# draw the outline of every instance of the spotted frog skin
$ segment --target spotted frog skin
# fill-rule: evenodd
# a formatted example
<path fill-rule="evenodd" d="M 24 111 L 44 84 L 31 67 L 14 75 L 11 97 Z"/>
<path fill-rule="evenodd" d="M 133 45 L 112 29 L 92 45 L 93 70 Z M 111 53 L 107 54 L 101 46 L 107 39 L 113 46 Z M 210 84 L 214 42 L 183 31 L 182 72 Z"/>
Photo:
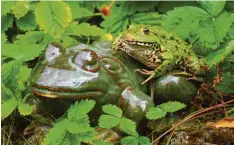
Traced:
<path fill-rule="evenodd" d="M 137 70 L 139 72 L 144 75 L 150 76 L 141 84 L 143 84 L 154 78 L 158 77 L 168 72 L 174 68 L 180 68 L 184 70 L 186 75 L 193 76 L 203 76 L 205 73 L 205 64 L 204 60 L 198 58 L 195 53 L 191 50 L 191 46 L 177 36 L 174 35 L 158 27 L 143 25 L 132 25 L 129 29 L 122 33 L 120 35 L 115 41 L 113 46 L 115 50 L 121 50 L 125 52 L 132 57 L 139 61 L 151 70 L 150 71 L 145 69 Z"/>
<path fill-rule="evenodd" d="M 92 99 L 96 101 L 96 103 L 92 117 L 97 119 L 102 112 L 101 108 L 102 105 L 113 104 L 118 106 L 123 109 L 124 116 L 133 120 L 139 125 L 145 117 L 145 114 L 148 108 L 154 105 L 149 96 L 144 93 L 148 90 L 139 83 L 144 80 L 140 75 L 134 72 L 134 69 L 139 65 L 135 65 L 134 61 L 124 63 L 120 61 L 125 59 L 116 57 L 126 55 L 116 55 L 112 54 L 107 50 L 111 50 L 111 43 L 107 44 L 103 43 L 101 44 L 97 44 L 95 48 L 87 45 L 81 44 L 64 49 L 60 46 L 56 44 L 49 44 L 45 52 L 40 59 L 32 73 L 31 84 L 32 92 L 38 96 L 43 100 L 46 107 L 54 109 L 52 112 L 58 113 L 61 110 L 66 110 L 70 105 L 63 105 L 67 102 L 75 101 L 83 99 Z M 106 46 L 109 49 L 105 49 Z"/>

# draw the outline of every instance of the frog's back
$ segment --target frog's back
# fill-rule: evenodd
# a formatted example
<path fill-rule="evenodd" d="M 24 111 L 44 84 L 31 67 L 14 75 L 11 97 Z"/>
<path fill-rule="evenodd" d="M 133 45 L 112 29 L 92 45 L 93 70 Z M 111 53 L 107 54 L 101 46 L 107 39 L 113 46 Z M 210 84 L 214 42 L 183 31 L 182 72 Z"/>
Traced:
<path fill-rule="evenodd" d="M 167 31 L 159 27 L 155 26 L 153 28 L 156 36 L 157 34 L 159 38 L 161 38 L 160 40 L 161 42 L 167 50 L 172 51 L 176 53 L 184 54 L 188 54 L 190 50 L 190 45 L 186 42 L 183 40 L 178 36 L 174 34 L 170 33 Z"/>

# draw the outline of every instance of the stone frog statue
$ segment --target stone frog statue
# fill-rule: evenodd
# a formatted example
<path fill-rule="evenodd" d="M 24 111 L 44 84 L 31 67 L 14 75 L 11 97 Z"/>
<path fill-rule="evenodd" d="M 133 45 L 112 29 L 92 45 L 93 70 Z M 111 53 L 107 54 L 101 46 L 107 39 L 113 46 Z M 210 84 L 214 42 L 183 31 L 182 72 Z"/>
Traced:
<path fill-rule="evenodd" d="M 67 48 L 63 48 L 57 44 L 53 43 L 49 44 L 44 52 L 41 56 L 32 73 L 31 78 L 31 90 L 36 96 L 35 102 L 38 107 L 39 113 L 42 107 L 44 111 L 55 117 L 61 116 L 73 102 L 83 99 L 92 99 L 96 101 L 95 107 L 91 113 L 90 117 L 96 119 L 102 114 L 101 107 L 107 104 L 113 104 L 119 106 L 123 111 L 124 116 L 135 121 L 138 126 L 143 124 L 146 112 L 149 107 L 154 106 L 154 104 L 149 96 L 145 94 L 147 90 L 146 85 L 143 86 L 140 84 L 143 80 L 142 76 L 134 72 L 134 70 L 139 67 L 134 60 L 124 54 L 118 55 L 111 53 L 110 44 L 109 42 L 100 43 L 93 47 L 84 44 L 80 44 Z M 116 135 L 114 138 L 113 135 L 109 141 L 115 141 L 120 137 Z M 118 131 L 112 131 L 114 132 L 119 133 Z"/>

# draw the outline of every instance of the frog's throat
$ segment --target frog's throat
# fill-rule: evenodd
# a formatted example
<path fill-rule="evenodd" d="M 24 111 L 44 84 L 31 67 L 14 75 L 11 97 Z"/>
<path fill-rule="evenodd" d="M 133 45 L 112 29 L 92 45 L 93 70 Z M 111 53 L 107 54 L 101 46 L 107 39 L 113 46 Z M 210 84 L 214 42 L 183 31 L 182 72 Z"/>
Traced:
<path fill-rule="evenodd" d="M 91 98 L 95 98 L 99 96 L 103 95 L 106 93 L 102 90 L 87 90 L 79 91 L 75 91 L 60 89 L 50 88 L 46 88 L 32 87 L 32 92 L 37 95 L 42 97 L 51 98 L 57 98 L 72 99 L 76 99 Z"/>

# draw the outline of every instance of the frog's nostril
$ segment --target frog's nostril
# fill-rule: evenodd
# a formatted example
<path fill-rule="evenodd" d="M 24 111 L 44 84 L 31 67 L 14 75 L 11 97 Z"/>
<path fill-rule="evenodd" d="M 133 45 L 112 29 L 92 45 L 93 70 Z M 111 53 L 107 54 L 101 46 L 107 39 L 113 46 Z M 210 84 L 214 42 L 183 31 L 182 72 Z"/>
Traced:
<path fill-rule="evenodd" d="M 97 54 L 93 51 L 89 49 L 84 49 L 77 52 L 77 53 L 73 60 L 76 65 L 77 66 L 83 69 L 84 70 L 92 72 L 94 72 L 98 70 L 100 66 L 99 65 L 98 59 L 97 58 Z"/>

